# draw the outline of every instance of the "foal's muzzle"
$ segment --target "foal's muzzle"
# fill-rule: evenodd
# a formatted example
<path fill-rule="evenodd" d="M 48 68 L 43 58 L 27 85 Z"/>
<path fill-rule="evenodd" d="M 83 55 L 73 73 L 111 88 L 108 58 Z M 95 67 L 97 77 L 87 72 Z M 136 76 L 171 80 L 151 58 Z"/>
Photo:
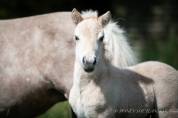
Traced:
<path fill-rule="evenodd" d="M 84 66 L 84 70 L 87 72 L 92 72 L 94 70 L 96 63 L 96 57 L 92 58 L 94 59 L 87 60 L 86 56 L 85 58 L 84 56 L 82 60 Z"/>

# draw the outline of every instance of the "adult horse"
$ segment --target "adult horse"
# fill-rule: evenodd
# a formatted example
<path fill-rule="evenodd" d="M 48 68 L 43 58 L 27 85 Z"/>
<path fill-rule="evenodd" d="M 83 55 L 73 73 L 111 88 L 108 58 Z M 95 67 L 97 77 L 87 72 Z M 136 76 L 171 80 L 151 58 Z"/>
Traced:
<path fill-rule="evenodd" d="M 0 117 L 17 118 L 30 118 L 40 114 L 57 102 L 65 100 L 64 93 L 67 96 L 72 85 L 72 81 L 74 53 L 74 44 L 72 40 L 73 36 L 73 32 L 75 25 L 71 18 L 71 12 L 61 12 L 57 13 L 36 16 L 25 18 L 16 19 L 8 20 L 1 20 L 0 23 L 0 113 Z M 124 67 L 132 64 L 136 61 L 129 60 L 135 58 L 130 47 L 127 42 L 122 30 L 117 27 L 112 27 L 116 24 L 112 24 L 107 31 L 113 34 L 113 39 L 119 38 L 118 41 L 114 40 L 117 44 L 121 44 L 118 42 L 122 42 L 122 45 L 115 47 L 110 41 L 106 42 L 108 51 L 108 58 L 115 66 L 120 67 Z M 83 14 L 86 17 L 92 14 L 96 14 L 96 12 L 87 12 Z M 121 49 L 121 52 L 115 51 Z M 123 54 L 128 52 L 128 55 Z M 119 56 L 123 58 L 118 59 Z M 115 56 L 113 59 L 113 54 Z"/>
<path fill-rule="evenodd" d="M 1 20 L 0 23 L 0 89 L 0 108 L 1 116 L 6 117 L 26 118 L 30 118 L 40 114 L 57 102 L 65 100 L 64 95 L 70 89 L 72 82 L 73 61 L 72 60 L 74 56 L 73 51 L 72 32 L 73 34 L 74 25 L 71 19 L 71 12 L 58 12 L 60 13 L 55 13 L 24 18 L 8 20 Z"/>
<path fill-rule="evenodd" d="M 127 67 L 123 69 L 113 66 L 112 62 L 108 59 L 107 50 L 105 46 L 105 40 L 113 40 L 109 37 L 114 34 L 107 35 L 107 26 L 113 22 L 110 22 L 111 16 L 110 12 L 108 12 L 103 15 L 99 17 L 97 16 L 84 18 L 80 14 L 75 8 L 73 11 L 73 20 L 77 25 L 74 33 L 76 42 L 75 55 L 74 78 L 73 85 L 69 97 L 69 101 L 75 113 L 77 114 L 78 118 L 143 118 L 147 117 L 172 118 L 178 118 L 178 74 L 177 70 L 166 64 L 158 62 L 146 62 L 133 66 Z"/>

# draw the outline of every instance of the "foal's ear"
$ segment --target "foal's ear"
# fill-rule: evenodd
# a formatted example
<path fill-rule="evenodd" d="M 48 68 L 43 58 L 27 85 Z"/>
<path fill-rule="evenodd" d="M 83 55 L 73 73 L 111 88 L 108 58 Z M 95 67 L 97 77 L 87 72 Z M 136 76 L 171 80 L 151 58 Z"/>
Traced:
<path fill-rule="evenodd" d="M 112 12 L 108 11 L 106 13 L 99 17 L 99 21 L 103 27 L 107 25 L 111 19 L 111 13 Z"/>
<path fill-rule="evenodd" d="M 75 7 L 72 11 L 72 19 L 73 21 L 76 25 L 82 21 L 83 19 L 81 15 Z"/>

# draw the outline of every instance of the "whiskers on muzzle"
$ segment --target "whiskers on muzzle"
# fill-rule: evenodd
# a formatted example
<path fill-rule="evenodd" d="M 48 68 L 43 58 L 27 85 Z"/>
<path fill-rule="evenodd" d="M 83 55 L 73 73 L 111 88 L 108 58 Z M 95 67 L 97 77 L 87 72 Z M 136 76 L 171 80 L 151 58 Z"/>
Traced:
<path fill-rule="evenodd" d="M 90 58 L 86 58 L 86 56 L 84 56 L 82 60 L 84 70 L 87 72 L 92 72 L 93 70 L 94 72 L 95 66 L 97 63 L 96 57 Z"/>

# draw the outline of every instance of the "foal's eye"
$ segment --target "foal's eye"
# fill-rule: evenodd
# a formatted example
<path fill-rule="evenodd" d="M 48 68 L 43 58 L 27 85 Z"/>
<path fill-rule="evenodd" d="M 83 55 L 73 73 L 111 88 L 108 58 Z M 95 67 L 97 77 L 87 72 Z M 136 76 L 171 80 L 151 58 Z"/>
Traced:
<path fill-rule="evenodd" d="M 79 40 L 79 37 L 77 36 L 75 36 L 75 40 Z"/>
<path fill-rule="evenodd" d="M 104 37 L 104 35 L 100 37 L 99 40 L 101 43 L 103 41 Z"/>

